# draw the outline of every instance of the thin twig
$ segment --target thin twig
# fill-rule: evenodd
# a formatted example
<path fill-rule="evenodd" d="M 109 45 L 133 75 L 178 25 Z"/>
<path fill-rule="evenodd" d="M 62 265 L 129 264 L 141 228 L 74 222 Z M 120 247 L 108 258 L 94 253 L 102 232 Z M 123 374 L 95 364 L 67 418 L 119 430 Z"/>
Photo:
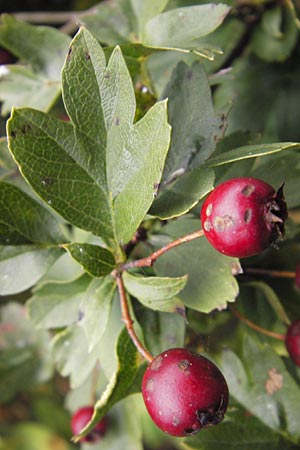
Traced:
<path fill-rule="evenodd" d="M 122 314 L 122 320 L 126 327 L 128 333 L 137 349 L 144 358 L 150 363 L 154 360 L 153 356 L 148 352 L 140 341 L 133 327 L 133 321 L 130 314 L 128 302 L 123 280 L 122 278 L 122 274 L 116 271 L 115 276 L 118 288 L 119 295 Z"/>
<path fill-rule="evenodd" d="M 295 278 L 296 276 L 296 272 L 290 271 L 285 271 L 268 269 L 258 268 L 243 268 L 243 270 L 244 274 L 248 274 L 263 275 L 276 278 Z"/>
<path fill-rule="evenodd" d="M 126 263 L 118 268 L 122 271 L 132 268 L 137 267 L 148 267 L 152 266 L 157 259 L 161 256 L 166 253 L 170 250 L 184 243 L 186 243 L 196 239 L 204 235 L 203 230 L 198 230 L 194 232 L 179 238 L 173 241 L 144 258 L 130 262 Z"/>
<path fill-rule="evenodd" d="M 251 328 L 267 336 L 283 341 L 285 340 L 285 335 L 270 331 L 263 328 L 254 323 L 245 317 L 238 311 L 234 308 L 232 308 L 232 311 L 235 316 Z"/>

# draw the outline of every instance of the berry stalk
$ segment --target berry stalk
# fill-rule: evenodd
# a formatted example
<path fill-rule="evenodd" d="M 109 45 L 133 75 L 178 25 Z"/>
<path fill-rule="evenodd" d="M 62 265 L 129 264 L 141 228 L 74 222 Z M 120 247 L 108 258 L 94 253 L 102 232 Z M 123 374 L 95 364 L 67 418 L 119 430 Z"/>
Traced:
<path fill-rule="evenodd" d="M 248 326 L 254 330 L 260 332 L 260 333 L 278 340 L 285 341 L 285 335 L 284 335 L 274 332 L 265 329 L 254 323 L 245 317 L 238 311 L 232 307 L 232 311 L 234 315 Z"/>
<path fill-rule="evenodd" d="M 141 355 L 150 363 L 153 361 L 153 357 L 143 345 L 136 334 L 133 325 L 133 321 L 130 314 L 129 306 L 122 275 L 119 271 L 114 274 L 116 279 L 120 300 L 121 309 L 122 315 L 122 320 L 126 327 L 128 333 L 132 341 Z"/>
<path fill-rule="evenodd" d="M 148 256 L 144 258 L 130 262 L 124 264 L 119 267 L 119 270 L 123 271 L 131 268 L 140 267 L 151 267 L 159 257 L 166 253 L 172 249 L 182 244 L 195 240 L 204 235 L 204 233 L 202 229 L 196 231 L 182 237 L 176 239 L 165 246 L 155 251 Z"/>

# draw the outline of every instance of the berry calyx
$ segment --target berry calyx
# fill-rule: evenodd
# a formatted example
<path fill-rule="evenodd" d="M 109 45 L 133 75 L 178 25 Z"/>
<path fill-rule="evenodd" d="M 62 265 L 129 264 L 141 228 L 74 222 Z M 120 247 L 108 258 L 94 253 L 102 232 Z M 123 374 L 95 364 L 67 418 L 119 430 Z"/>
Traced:
<path fill-rule="evenodd" d="M 183 348 L 172 348 L 155 357 L 146 370 L 142 383 L 142 394 L 147 409 L 153 421 L 164 432 L 174 436 L 187 436 L 196 433 L 203 428 L 217 424 L 223 420 L 228 403 L 228 389 L 227 384 L 220 370 L 207 358 Z"/>
<path fill-rule="evenodd" d="M 291 359 L 299 368 L 300 366 L 300 320 L 297 320 L 290 324 L 287 330 L 287 332 L 285 338 L 285 344 Z"/>
<path fill-rule="evenodd" d="M 93 406 L 86 406 L 77 410 L 74 414 L 71 419 L 71 428 L 74 435 L 80 433 L 81 431 L 90 420 L 93 414 L 94 410 Z M 107 425 L 108 425 L 106 416 L 101 420 L 95 426 L 87 435 L 80 439 L 81 442 L 85 442 L 94 443 L 98 441 L 103 437 L 107 430 Z"/>
<path fill-rule="evenodd" d="M 283 194 L 283 186 L 276 192 L 273 187 L 261 180 L 249 177 L 231 179 L 217 186 L 209 195 L 203 205 L 201 212 L 201 220 L 204 233 L 211 245 L 220 252 L 228 256 L 242 258 L 258 254 L 284 236 L 284 222 L 287 217 L 287 208 Z"/>

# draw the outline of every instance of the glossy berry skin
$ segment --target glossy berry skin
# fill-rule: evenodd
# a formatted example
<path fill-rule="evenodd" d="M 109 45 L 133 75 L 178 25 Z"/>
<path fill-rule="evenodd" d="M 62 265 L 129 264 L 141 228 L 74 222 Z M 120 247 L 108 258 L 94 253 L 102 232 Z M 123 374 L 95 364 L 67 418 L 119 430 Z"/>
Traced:
<path fill-rule="evenodd" d="M 155 357 L 148 367 L 144 375 L 142 383 L 142 394 L 147 409 L 153 421 L 164 432 L 174 436 L 185 436 L 193 434 L 206 427 L 217 424 L 222 421 L 228 404 L 228 389 L 226 381 L 219 369 L 207 358 L 183 348 L 172 348 Z"/>
<path fill-rule="evenodd" d="M 94 410 L 93 406 L 86 406 L 77 410 L 74 414 L 71 419 L 71 428 L 74 435 L 78 434 L 90 420 L 93 414 Z M 79 441 L 84 442 L 94 443 L 100 440 L 102 436 L 106 433 L 107 427 L 107 419 L 105 416 L 101 421 L 97 423 L 93 429 L 89 433 L 89 434 L 84 437 Z"/>
<path fill-rule="evenodd" d="M 292 359 L 295 364 L 299 367 L 300 367 L 300 320 L 297 320 L 292 323 L 288 328 L 285 338 L 285 344 L 291 359 Z"/>
<path fill-rule="evenodd" d="M 220 252 L 228 256 L 242 258 L 258 254 L 284 236 L 284 222 L 287 217 L 287 209 L 283 194 L 283 186 L 276 192 L 273 187 L 261 180 L 249 177 L 231 179 L 217 186 L 209 195 L 203 205 L 201 212 L 201 220 L 204 233 L 211 245 Z"/>

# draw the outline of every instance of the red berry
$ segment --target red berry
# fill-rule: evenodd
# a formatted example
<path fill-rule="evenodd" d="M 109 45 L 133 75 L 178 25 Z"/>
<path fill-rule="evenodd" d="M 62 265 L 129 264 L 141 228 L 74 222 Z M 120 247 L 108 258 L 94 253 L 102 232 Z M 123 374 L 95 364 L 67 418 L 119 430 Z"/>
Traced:
<path fill-rule="evenodd" d="M 93 406 L 86 406 L 77 410 L 74 414 L 71 419 L 71 428 L 74 435 L 78 434 L 90 420 L 93 414 L 94 410 Z M 107 429 L 107 418 L 105 417 L 100 421 L 99 421 L 91 431 L 86 436 L 81 439 L 81 442 L 85 442 L 94 443 L 98 441 L 105 433 Z"/>
<path fill-rule="evenodd" d="M 209 359 L 185 349 L 175 348 L 166 351 L 155 357 L 148 367 L 144 375 L 142 383 L 142 393 L 146 407 L 152 419 L 159 428 L 170 435 L 179 436 L 185 436 L 193 434 L 206 427 L 217 424 L 222 421 L 228 404 L 228 388 L 225 380 L 219 369 Z"/>
<path fill-rule="evenodd" d="M 284 222 L 287 217 L 287 207 L 283 195 L 283 186 L 276 192 L 273 187 L 261 180 L 249 177 L 231 179 L 221 184 L 213 190 L 204 202 L 201 212 L 201 220 L 204 233 L 211 245 L 220 252 L 226 255 L 240 258 L 252 256 L 261 252 L 275 242 L 284 235 Z"/>
<path fill-rule="evenodd" d="M 300 367 L 300 320 L 297 320 L 292 323 L 288 328 L 285 338 L 285 344 L 289 354 L 291 358 L 296 365 Z"/>
<path fill-rule="evenodd" d="M 300 289 L 300 264 L 298 264 L 296 265 L 295 276 L 295 284 L 298 289 Z"/>

